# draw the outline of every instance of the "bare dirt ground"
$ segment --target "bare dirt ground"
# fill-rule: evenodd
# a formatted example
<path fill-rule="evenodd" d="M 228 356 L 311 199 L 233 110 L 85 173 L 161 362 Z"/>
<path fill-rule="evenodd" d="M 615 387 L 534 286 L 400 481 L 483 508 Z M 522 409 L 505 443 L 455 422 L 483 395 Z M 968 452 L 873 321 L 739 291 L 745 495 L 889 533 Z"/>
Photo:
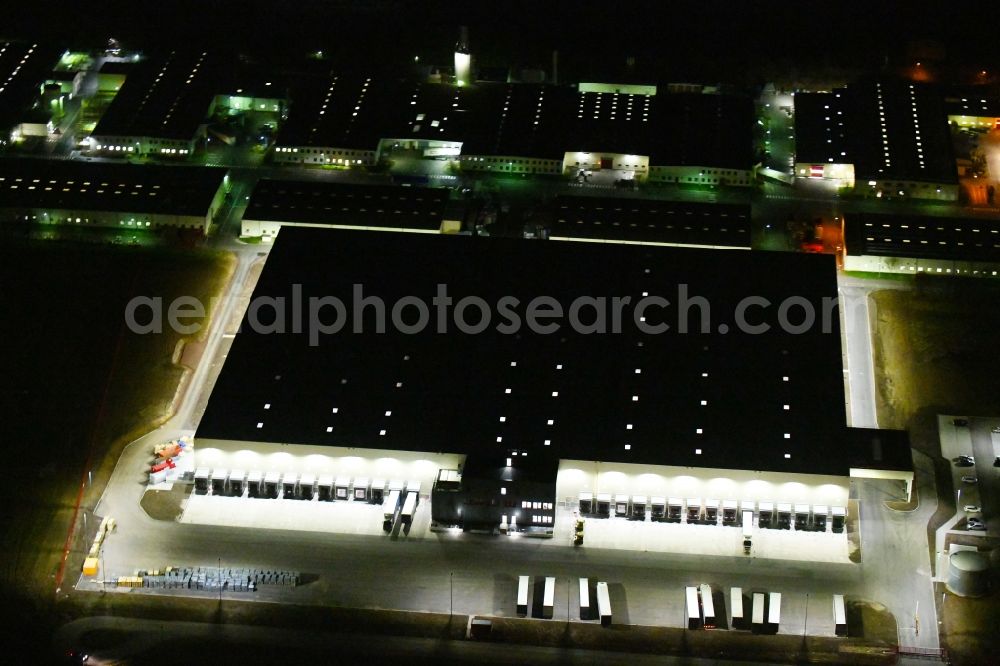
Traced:
<path fill-rule="evenodd" d="M 7 291 L 2 334 L 6 348 L 19 351 L 6 359 L 5 394 L 2 403 L 12 455 L 5 463 L 8 482 L 0 486 L 0 500 L 5 508 L 0 518 L 0 547 L 5 555 L 0 572 L 0 601 L 8 608 L 17 608 L 20 622 L 6 626 L 14 640 L 5 642 L 6 657 L 15 664 L 19 648 L 24 649 L 24 663 L 32 663 L 39 645 L 44 645 L 52 628 L 56 579 L 82 481 L 84 491 L 77 523 L 81 523 L 95 503 L 125 443 L 165 419 L 184 369 L 171 363 L 180 336 L 173 333 L 135 335 L 124 326 L 125 305 L 135 296 L 162 296 L 165 303 L 179 295 L 193 295 L 207 302 L 225 283 L 235 263 L 231 255 L 204 250 L 152 249 L 7 239 L 0 253 L 4 275 L 11 274 L 14 283 L 25 287 Z M 78 531 L 74 543 L 86 538 Z"/>
<path fill-rule="evenodd" d="M 1000 285 L 992 281 L 967 279 L 938 281 L 931 285 L 918 280 L 914 290 L 884 290 L 871 294 L 875 319 L 873 343 L 874 347 L 879 425 L 890 428 L 906 428 L 924 413 L 991 414 L 1000 413 L 1000 356 L 997 352 L 997 332 L 1000 328 Z"/>
<path fill-rule="evenodd" d="M 935 466 L 940 505 L 928 528 L 933 545 L 933 530 L 954 512 L 954 497 L 948 463 L 941 459 L 936 414 L 989 415 L 1000 414 L 1000 334 L 1000 286 L 994 281 L 965 279 L 924 281 L 917 279 L 914 290 L 888 290 L 872 293 L 874 321 L 873 350 L 876 376 L 878 420 L 881 427 L 908 429 L 913 448 L 928 455 Z M 946 594 L 940 616 L 942 620 L 942 639 L 955 663 L 969 664 L 994 663 L 998 643 L 997 620 L 1000 616 L 1000 591 L 975 601 Z"/>

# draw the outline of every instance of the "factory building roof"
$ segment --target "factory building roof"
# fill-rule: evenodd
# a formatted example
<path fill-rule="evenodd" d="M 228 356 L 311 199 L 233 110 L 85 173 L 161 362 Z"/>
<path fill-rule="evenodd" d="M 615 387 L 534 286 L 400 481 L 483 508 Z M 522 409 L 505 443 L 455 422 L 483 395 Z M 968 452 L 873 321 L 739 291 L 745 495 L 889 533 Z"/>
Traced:
<path fill-rule="evenodd" d="M 253 328 L 249 312 L 230 352 L 198 430 L 199 438 L 481 454 L 489 459 L 513 451 L 549 461 L 565 458 L 656 464 L 847 475 L 849 458 L 830 454 L 854 439 L 845 426 L 839 319 L 833 309 L 825 331 L 819 324 L 795 335 L 778 329 L 777 305 L 794 295 L 815 304 L 819 322 L 823 299 L 837 299 L 836 272 L 832 256 L 783 253 L 744 253 L 646 246 L 431 235 L 381 234 L 359 231 L 288 227 L 277 237 L 253 296 L 300 299 L 302 313 L 310 297 L 337 297 L 346 305 L 344 325 L 339 332 L 310 339 L 308 323 L 298 329 L 286 317 L 296 306 L 285 306 L 280 331 L 274 310 L 253 315 L 267 329 Z M 644 325 L 670 324 L 668 332 L 655 334 L 638 330 L 639 315 L 625 308 L 621 332 L 602 334 L 573 329 L 570 318 L 558 319 L 555 332 L 528 329 L 529 301 L 549 295 L 569 314 L 576 299 L 629 297 L 635 305 L 647 293 L 679 305 L 646 308 Z M 403 332 L 388 319 L 384 333 L 378 333 L 378 306 L 368 305 L 355 320 L 359 284 L 362 297 L 381 296 L 387 319 L 402 297 L 420 297 L 430 308 L 427 328 Z M 483 298 L 493 314 L 480 333 L 460 333 L 451 310 L 445 310 L 446 334 L 439 333 L 437 296 L 442 283 L 455 304 L 468 295 Z M 773 305 L 754 309 L 747 320 L 772 326 L 761 335 L 737 330 L 736 307 L 748 295 L 766 298 Z M 497 326 L 511 323 L 500 298 L 505 297 L 523 324 L 517 332 Z M 406 325 L 419 322 L 419 306 L 409 305 L 397 311 Z M 575 310 L 580 323 L 596 323 L 593 306 Z M 702 329 L 702 308 L 689 299 L 701 296 L 708 302 L 708 327 Z M 480 323 L 479 307 L 465 308 L 464 322 Z M 690 332 L 681 333 L 682 308 L 688 315 Z M 336 319 L 333 307 L 320 318 L 328 325 Z M 615 329 L 609 304 L 606 324 Z"/>
<path fill-rule="evenodd" d="M 858 256 L 865 255 L 993 262 L 1000 262 L 1000 224 L 993 220 L 978 219 L 866 213 L 848 213 L 844 215 L 845 233 L 845 246 L 848 254 Z"/>
<path fill-rule="evenodd" d="M 553 201 L 548 212 L 548 227 L 550 236 L 586 240 L 610 240 L 615 241 L 743 248 L 750 249 L 750 209 L 748 205 L 728 204 L 712 204 L 621 198 L 558 196 Z"/>
<path fill-rule="evenodd" d="M 0 159 L 0 209 L 49 209 L 111 211 L 205 216 L 226 172 L 221 168 L 117 164 L 35 159 Z"/>
<path fill-rule="evenodd" d="M 876 80 L 855 83 L 827 94 L 796 94 L 795 111 L 796 150 L 798 162 L 841 162 L 854 164 L 856 181 L 879 180 L 895 180 L 949 184 L 958 182 L 944 102 L 939 89 L 930 85 L 902 81 Z"/>
<path fill-rule="evenodd" d="M 806 163 L 852 163 L 854 156 L 853 151 L 848 150 L 848 132 L 846 125 L 848 118 L 844 111 L 847 107 L 843 91 L 826 93 L 799 93 L 794 96 L 795 111 L 794 124 L 796 161 Z"/>
<path fill-rule="evenodd" d="M 279 146 L 323 146 L 374 151 L 380 139 L 438 140 L 463 143 L 462 154 L 531 157 L 560 160 L 570 150 L 648 155 L 652 165 L 683 165 L 749 169 L 752 161 L 752 103 L 744 96 L 683 93 L 656 95 L 607 92 L 581 92 L 566 86 L 485 82 L 466 87 L 432 83 L 419 83 L 346 74 L 302 77 L 292 86 L 290 117 L 279 134 Z"/>
<path fill-rule="evenodd" d="M 243 219 L 313 224 L 350 225 L 373 227 L 439 230 L 449 199 L 449 190 L 442 188 L 425 188 L 350 184 L 315 181 L 297 181 L 262 179 L 255 186 Z"/>
<path fill-rule="evenodd" d="M 0 130 L 7 132 L 20 122 L 24 113 L 30 109 L 39 93 L 40 84 L 50 75 L 58 59 L 58 54 L 55 49 L 37 44 L 21 42 L 0 41 Z"/>
<path fill-rule="evenodd" d="M 138 63 L 128 74 L 120 89 L 93 131 L 93 135 L 101 137 L 147 137 L 174 140 L 192 140 L 205 120 L 220 82 L 220 70 L 227 61 L 218 53 L 183 50 L 176 51 Z"/>
<path fill-rule="evenodd" d="M 948 116 L 1000 117 L 1000 100 L 992 87 L 980 86 L 967 86 L 948 89 L 944 98 L 946 112 Z"/>

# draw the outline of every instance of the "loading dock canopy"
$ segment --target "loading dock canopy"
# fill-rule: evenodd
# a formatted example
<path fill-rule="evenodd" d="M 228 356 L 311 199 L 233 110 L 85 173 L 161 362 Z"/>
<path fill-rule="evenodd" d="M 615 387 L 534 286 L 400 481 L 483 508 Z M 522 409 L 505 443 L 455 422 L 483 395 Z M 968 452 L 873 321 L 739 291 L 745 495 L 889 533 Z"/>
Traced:
<path fill-rule="evenodd" d="M 246 472 L 243 470 L 232 470 L 229 474 L 230 481 L 238 482 L 242 482 L 246 476 Z"/>
<path fill-rule="evenodd" d="M 268 471 L 265 476 L 264 483 L 271 483 L 276 484 L 280 481 L 281 477 L 279 473 L 275 471 Z"/>
<path fill-rule="evenodd" d="M 693 509 L 701 509 L 701 498 L 688 498 L 686 501 L 687 508 L 690 510 Z"/>
<path fill-rule="evenodd" d="M 195 472 L 195 479 L 208 479 L 210 475 L 210 472 L 208 468 L 198 468 Z"/>
<path fill-rule="evenodd" d="M 723 500 L 723 510 L 730 510 L 735 511 L 737 508 L 737 502 L 734 500 Z"/>
<path fill-rule="evenodd" d="M 300 479 L 300 485 L 305 486 L 314 486 L 316 478 L 314 474 L 310 473 L 303 473 Z"/>
<path fill-rule="evenodd" d="M 411 492 L 418 493 L 420 492 L 421 486 L 420 482 L 412 480 L 407 482 L 406 487 L 407 492 Z"/>
<path fill-rule="evenodd" d="M 755 500 L 750 500 L 745 499 L 741 501 L 741 511 L 754 511 L 755 507 Z"/>
<path fill-rule="evenodd" d="M 632 495 L 632 501 L 633 507 L 642 506 L 644 507 L 646 504 L 646 496 L 642 495 Z"/>
<path fill-rule="evenodd" d="M 773 508 L 774 506 L 772 502 L 768 501 L 761 501 L 759 505 L 759 509 L 760 513 L 769 513 L 773 512 Z"/>
<path fill-rule="evenodd" d="M 781 513 L 790 514 L 792 511 L 792 505 L 789 503 L 778 503 L 777 508 L 778 512 Z"/>
<path fill-rule="evenodd" d="M 258 483 L 262 481 L 263 477 L 263 473 L 258 470 L 253 470 L 248 474 L 247 481 L 250 483 Z"/>
<path fill-rule="evenodd" d="M 825 505 L 815 505 L 813 508 L 813 512 L 815 516 L 826 516 L 828 513 L 828 507 Z"/>
<path fill-rule="evenodd" d="M 831 511 L 831 515 L 835 517 L 846 517 L 846 511 L 844 507 L 834 506 Z"/>
<path fill-rule="evenodd" d="M 668 505 L 678 507 L 683 507 L 683 500 L 679 498 L 672 497 L 668 499 Z"/>
<path fill-rule="evenodd" d="M 319 486 L 328 488 L 333 486 L 333 479 L 332 475 L 325 474 L 319 476 L 318 483 Z"/>
<path fill-rule="evenodd" d="M 607 493 L 599 493 L 597 496 L 597 502 L 611 503 L 611 495 Z"/>
<path fill-rule="evenodd" d="M 794 507 L 794 512 L 798 515 L 804 514 L 807 515 L 810 513 L 810 506 L 806 504 L 795 504 Z"/>
<path fill-rule="evenodd" d="M 653 496 L 650 501 L 650 504 L 654 507 L 660 507 L 660 508 L 664 507 L 666 503 L 665 498 L 657 496 Z"/>
<path fill-rule="evenodd" d="M 402 491 L 405 486 L 405 482 L 401 480 L 396 479 L 389 481 L 389 491 Z"/>
<path fill-rule="evenodd" d="M 592 501 L 593 497 L 593 493 L 590 491 L 581 491 L 579 495 L 579 502 L 587 502 Z"/>

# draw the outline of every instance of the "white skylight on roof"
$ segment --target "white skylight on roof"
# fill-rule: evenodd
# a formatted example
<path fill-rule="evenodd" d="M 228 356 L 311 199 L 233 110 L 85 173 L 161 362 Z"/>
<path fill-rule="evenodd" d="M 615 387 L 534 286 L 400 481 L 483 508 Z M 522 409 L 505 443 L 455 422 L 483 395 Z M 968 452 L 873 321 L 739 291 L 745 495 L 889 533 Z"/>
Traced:
<path fill-rule="evenodd" d="M 381 435 L 379 436 L 385 436 L 387 433 L 388 432 L 384 429 L 382 429 L 379 434 Z"/>
<path fill-rule="evenodd" d="M 328 433 L 332 432 L 333 429 L 332 426 L 327 426 L 326 428 L 326 432 Z"/>
<path fill-rule="evenodd" d="M 504 416 L 500 416 L 499 419 L 500 422 L 502 423 L 506 421 L 506 417 Z"/>
<path fill-rule="evenodd" d="M 264 409 L 267 410 L 269 410 L 271 406 L 271 403 L 265 403 L 264 405 Z"/>
<path fill-rule="evenodd" d="M 263 427 L 263 422 L 258 422 L 256 425 L 257 428 L 260 429 Z"/>
<path fill-rule="evenodd" d="M 552 419 L 548 419 L 547 421 L 547 425 L 554 425 L 554 420 Z"/>

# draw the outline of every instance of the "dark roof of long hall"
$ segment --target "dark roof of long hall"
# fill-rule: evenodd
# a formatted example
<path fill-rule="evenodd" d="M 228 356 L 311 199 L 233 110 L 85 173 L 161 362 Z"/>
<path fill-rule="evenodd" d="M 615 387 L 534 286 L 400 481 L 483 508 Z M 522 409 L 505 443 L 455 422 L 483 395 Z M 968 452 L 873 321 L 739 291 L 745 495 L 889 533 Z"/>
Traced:
<path fill-rule="evenodd" d="M 218 91 L 225 67 L 231 63 L 220 53 L 189 50 L 178 50 L 140 62 L 130 71 L 120 89 L 92 132 L 94 136 L 147 137 L 175 140 L 191 140 L 206 117 L 212 100 Z"/>
<path fill-rule="evenodd" d="M 8 131 L 22 119 L 22 115 L 30 108 L 38 95 L 41 83 L 51 72 L 58 59 L 58 51 L 51 46 L 22 42 L 0 41 L 0 130 Z"/>
<path fill-rule="evenodd" d="M 315 224 L 357 225 L 392 228 L 439 230 L 449 199 L 449 190 L 445 188 L 425 188 L 384 185 L 340 183 L 321 181 L 301 181 L 260 179 L 255 186 L 243 219 Z"/>
<path fill-rule="evenodd" d="M 223 168 L 119 164 L 24 158 L 0 159 L 0 208 L 85 210 L 190 215 L 205 216 L 226 172 Z"/>
<path fill-rule="evenodd" d="M 795 111 L 794 118 L 795 148 L 796 160 L 803 163 L 852 163 L 854 156 L 853 150 L 849 150 L 849 134 L 846 125 L 849 117 L 845 113 L 847 106 L 843 90 L 833 92 L 797 93 L 794 100 Z"/>
<path fill-rule="evenodd" d="M 844 215 L 845 233 L 845 247 L 848 254 L 857 256 L 866 255 L 1000 263 L 1000 224 L 994 220 L 980 219 L 870 213 L 848 213 Z"/>
<path fill-rule="evenodd" d="M 642 199 L 576 196 L 557 196 L 550 205 L 548 225 L 550 236 L 586 240 L 604 240 L 743 248 L 750 249 L 750 206 L 740 204 L 713 204 Z"/>
<path fill-rule="evenodd" d="M 710 166 L 734 169 L 749 169 L 752 163 L 752 102 L 747 96 L 726 94 L 666 93 L 650 95 L 604 92 L 582 92 L 564 85 L 482 82 L 468 87 L 332 72 L 325 75 L 300 76 L 292 83 L 290 116 L 278 135 L 280 146 L 308 146 L 374 150 L 381 138 L 433 139 L 463 142 L 462 154 L 561 159 L 568 150 L 648 155 L 652 165 Z"/>
<path fill-rule="evenodd" d="M 841 162 L 854 164 L 856 181 L 893 179 L 946 184 L 958 182 L 943 95 L 937 86 L 898 80 L 862 80 L 829 93 L 805 94 L 796 95 L 795 109 L 796 157 L 799 162 Z"/>
<path fill-rule="evenodd" d="M 815 303 L 837 295 L 834 257 L 786 253 L 752 253 L 642 246 L 435 235 L 381 234 L 359 231 L 286 227 L 276 239 L 253 297 L 302 298 L 333 296 L 342 300 L 351 318 L 354 287 L 360 283 L 363 297 L 380 296 L 388 312 L 404 295 L 426 298 L 432 325 L 438 318 L 431 299 L 443 283 L 456 304 L 463 297 L 476 295 L 495 305 L 505 295 L 523 322 L 529 300 L 544 294 L 556 298 L 567 312 L 576 297 L 630 297 L 635 304 L 645 292 L 679 303 L 682 284 L 689 298 L 702 295 L 711 303 L 710 331 L 702 333 L 699 306 L 687 308 L 691 333 L 679 334 L 679 311 L 650 307 L 644 312 L 648 326 L 668 320 L 671 330 L 658 336 L 637 331 L 626 308 L 622 333 L 594 334 L 573 331 L 566 322 L 554 333 L 496 330 L 508 320 L 502 304 L 481 334 L 458 333 L 452 318 L 444 335 L 431 326 L 418 334 L 405 334 L 389 324 L 387 333 L 375 333 L 377 312 L 368 306 L 360 335 L 349 321 L 339 334 L 323 335 L 311 346 L 307 326 L 295 335 L 293 322 L 285 322 L 286 335 L 252 330 L 249 317 L 236 337 L 197 433 L 200 438 L 330 445 L 397 450 L 467 453 L 519 450 L 537 457 L 847 475 L 848 463 L 835 454 L 846 434 L 839 323 L 834 310 L 827 333 L 818 325 L 799 335 L 778 330 L 775 306 L 788 296 L 802 296 Z M 775 305 L 752 311 L 749 321 L 773 324 L 771 330 L 757 336 L 735 330 L 736 304 L 746 296 L 765 296 Z M 416 322 L 418 311 L 411 304 L 401 313 L 406 323 Z M 579 319 L 593 324 L 593 309 L 582 308 Z M 472 325 L 478 321 L 475 306 L 464 316 Z M 321 317 L 327 325 L 335 319 L 332 306 Z M 265 307 L 260 323 L 275 323 Z"/>

